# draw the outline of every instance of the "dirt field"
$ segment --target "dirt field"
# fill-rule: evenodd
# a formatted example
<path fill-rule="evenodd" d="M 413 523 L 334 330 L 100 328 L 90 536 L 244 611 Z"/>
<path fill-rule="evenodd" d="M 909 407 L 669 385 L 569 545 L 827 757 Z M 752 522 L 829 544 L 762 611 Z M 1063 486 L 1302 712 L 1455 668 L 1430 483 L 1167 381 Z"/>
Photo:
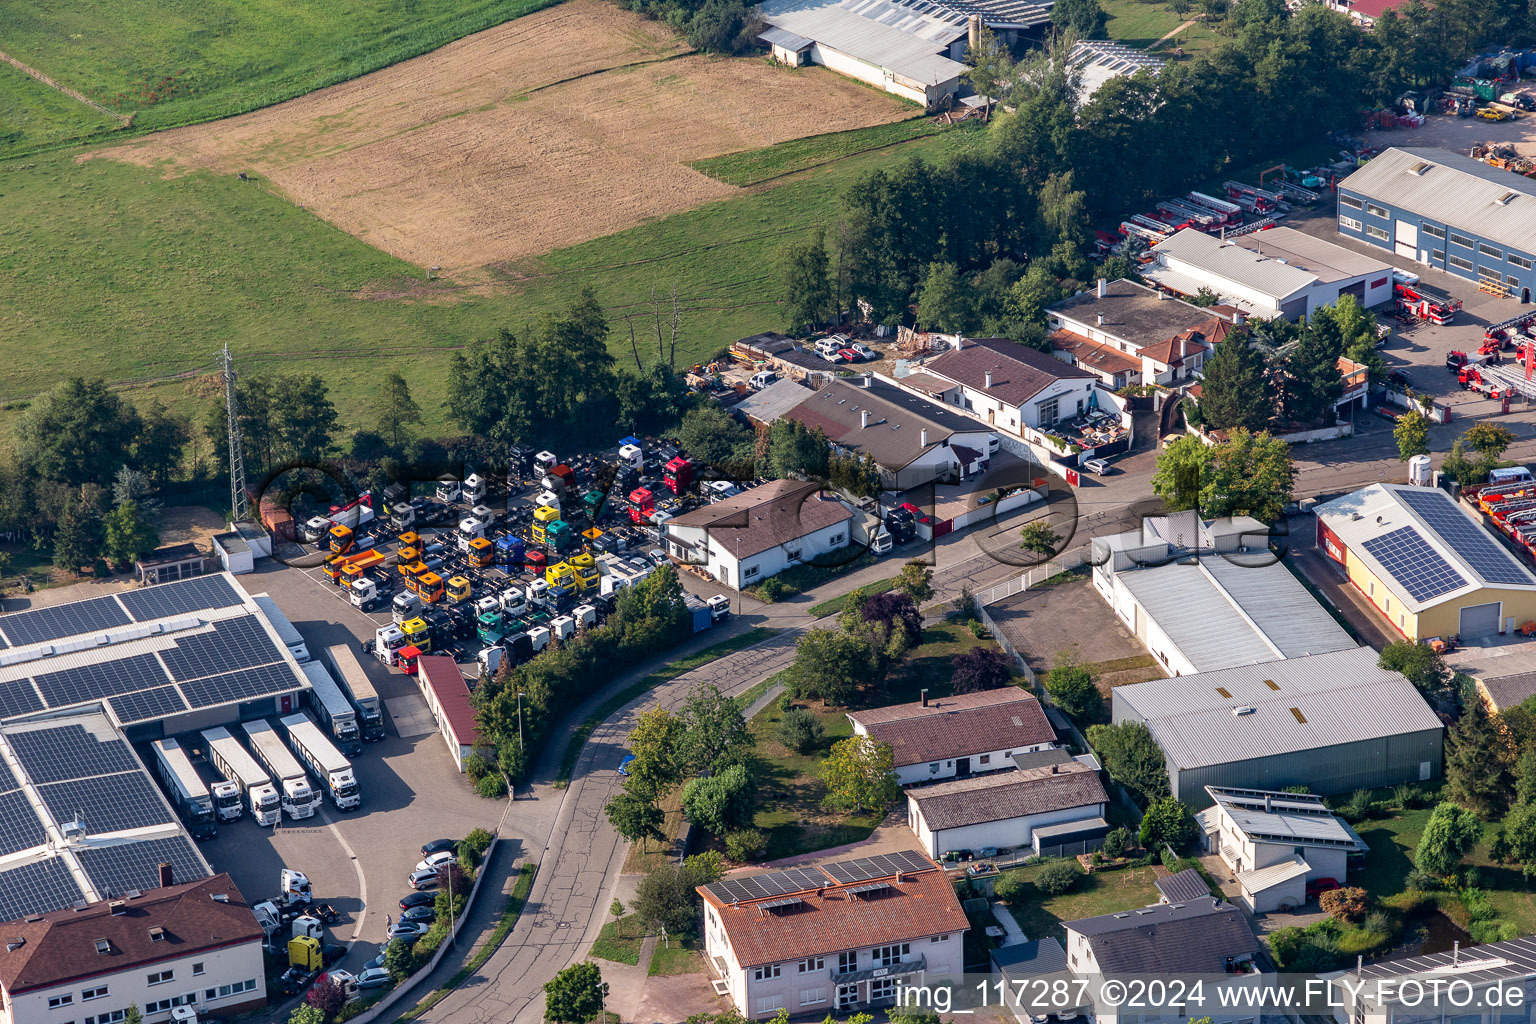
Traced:
<path fill-rule="evenodd" d="M 1536 115 L 1529 115 L 1516 120 L 1493 122 L 1474 117 L 1464 118 L 1442 115 L 1430 115 L 1420 128 L 1366 132 L 1363 137 L 1372 145 L 1380 146 L 1444 148 L 1466 155 L 1473 146 L 1482 142 L 1513 142 L 1521 155 L 1536 158 Z"/>
<path fill-rule="evenodd" d="M 405 260 L 453 272 L 527 257 L 614 232 L 737 191 L 686 166 L 688 161 L 806 136 L 898 120 L 914 113 L 910 106 L 820 68 L 791 70 L 758 58 L 721 59 L 692 54 L 666 27 L 597 0 L 571 0 L 366 77 L 249 115 L 163 133 L 101 154 L 143 164 L 249 173 L 266 179 L 289 198 L 366 241 Z"/>

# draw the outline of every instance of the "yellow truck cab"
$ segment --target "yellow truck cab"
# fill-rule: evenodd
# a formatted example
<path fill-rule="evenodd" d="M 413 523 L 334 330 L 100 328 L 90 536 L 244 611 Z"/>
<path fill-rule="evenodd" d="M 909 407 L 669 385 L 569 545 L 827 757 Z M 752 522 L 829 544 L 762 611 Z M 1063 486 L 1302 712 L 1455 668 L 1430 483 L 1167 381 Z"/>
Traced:
<path fill-rule="evenodd" d="M 471 595 L 471 583 L 467 578 L 460 576 L 452 576 L 447 581 L 447 599 L 455 604 L 469 599 Z"/>
<path fill-rule="evenodd" d="M 441 601 L 445 595 L 445 587 L 443 578 L 435 572 L 427 571 L 416 577 L 416 592 L 423 603 L 435 603 Z"/>
<path fill-rule="evenodd" d="M 494 563 L 494 546 L 493 542 L 483 537 L 470 540 L 467 558 L 470 566 L 477 568 L 484 568 Z"/>
<path fill-rule="evenodd" d="M 418 617 L 406 621 L 401 624 L 400 628 L 405 637 L 405 646 L 416 646 L 421 651 L 425 652 L 430 650 L 430 631 L 425 619 Z"/>

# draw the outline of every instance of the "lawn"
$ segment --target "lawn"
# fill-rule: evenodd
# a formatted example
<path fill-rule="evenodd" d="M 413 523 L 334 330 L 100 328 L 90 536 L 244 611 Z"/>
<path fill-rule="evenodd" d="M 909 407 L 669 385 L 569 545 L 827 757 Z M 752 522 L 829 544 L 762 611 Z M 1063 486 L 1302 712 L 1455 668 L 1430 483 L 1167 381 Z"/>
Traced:
<path fill-rule="evenodd" d="M 646 930 L 636 914 L 630 914 L 605 923 L 591 950 L 591 956 L 604 960 L 631 965 L 638 965 L 641 950 Z"/>
<path fill-rule="evenodd" d="M 905 144 L 913 140 L 938 134 L 950 129 L 925 114 L 908 120 L 792 140 L 763 148 L 692 161 L 690 167 L 730 185 L 744 186 L 755 185 L 791 173 L 815 167 L 853 155 Z M 982 126 L 975 121 L 962 123 L 956 130 L 963 131 L 981 130 Z"/>
<path fill-rule="evenodd" d="M 876 581 L 859 587 L 853 592 L 817 604 L 808 609 L 807 613 L 814 618 L 818 618 L 839 613 L 843 610 L 848 599 L 855 593 L 859 593 L 865 596 L 872 596 L 890 591 L 895 585 L 895 578 Z"/>
<path fill-rule="evenodd" d="M 697 947 L 697 940 L 692 938 L 680 939 L 673 936 L 668 943 L 664 944 L 659 940 L 654 948 L 648 971 L 649 976 L 670 976 L 702 972 L 704 968 L 702 961 L 702 953 Z"/>
<path fill-rule="evenodd" d="M 928 689 L 930 697 L 949 695 L 953 659 L 960 654 L 977 647 L 996 648 L 992 640 L 978 638 L 963 623 L 947 621 L 924 628 L 923 643 L 912 650 L 901 665 L 892 670 L 885 687 L 890 699 L 882 700 L 882 704 L 919 701 L 922 689 Z"/>
<path fill-rule="evenodd" d="M 1133 47 L 1145 49 L 1153 46 L 1156 41 L 1176 29 L 1185 22 L 1197 19 L 1197 14 L 1193 10 L 1183 15 L 1176 14 L 1167 4 L 1153 0 L 1101 0 L 1101 6 L 1109 16 L 1106 26 L 1107 37 Z M 1176 45 L 1182 45 L 1187 53 L 1211 47 L 1217 38 L 1214 32 L 1201 22 L 1197 22 L 1156 48 L 1156 52 L 1169 57 Z"/>
<path fill-rule="evenodd" d="M 410 379 L 429 431 L 444 431 L 446 370 L 451 352 L 504 326 L 520 330 L 589 284 L 610 314 L 612 349 L 623 365 L 633 365 L 625 316 L 650 317 L 652 293 L 680 296 L 679 365 L 687 365 L 741 337 L 781 325 L 777 255 L 781 245 L 837 218 L 841 191 L 853 178 L 891 159 L 887 153 L 864 153 L 771 186 L 492 272 L 469 286 L 426 281 L 422 269 L 381 253 L 253 183 L 203 172 L 165 179 L 155 170 L 60 153 L 0 166 L 0 311 L 1 404 L 29 398 L 69 373 L 99 375 L 112 382 L 144 381 L 134 398 L 158 397 L 200 417 L 213 396 L 177 375 L 210 372 L 215 351 L 228 339 L 242 373 L 276 370 L 322 374 L 347 427 L 368 422 L 372 398 L 384 375 L 396 369 Z M 968 130 L 913 141 L 902 152 L 938 158 L 983 140 L 982 133 Z"/>
<path fill-rule="evenodd" d="M 1156 869 L 1147 866 L 1097 872 L 1083 877 L 1072 891 L 1058 896 L 1050 896 L 1030 888 L 1027 898 L 1018 905 L 1010 906 L 1010 910 L 1025 935 L 1032 939 L 1054 936 L 1059 940 L 1065 939 L 1064 922 L 1143 907 L 1158 902 L 1160 895 L 1155 887 Z M 1004 876 L 1015 877 L 1031 884 L 1042 865 L 1036 864 L 1003 872 Z"/>
<path fill-rule="evenodd" d="M 121 125 L 118 120 L 65 95 L 6 63 L 0 62 L 0 153 L 38 149 L 84 139 L 93 135 L 117 129 Z"/>
<path fill-rule="evenodd" d="M 81 0 L 65 4 L 3 0 L 0 6 L 6 52 L 117 112 L 134 115 L 134 130 L 155 129 L 210 120 L 280 102 L 435 49 L 451 41 L 546 7 L 554 0 L 463 0 L 450 4 L 421 4 L 413 0 L 314 0 L 298 6 L 284 0 L 205 0 L 167 5 L 156 0 Z M 54 108 L 28 132 L 0 139 L 0 157 L 17 155 L 73 134 L 76 116 L 63 108 Z M 112 129 L 116 124 L 103 118 L 93 124 L 97 132 Z M 0 85 L 0 109 L 6 109 L 7 89 Z"/>

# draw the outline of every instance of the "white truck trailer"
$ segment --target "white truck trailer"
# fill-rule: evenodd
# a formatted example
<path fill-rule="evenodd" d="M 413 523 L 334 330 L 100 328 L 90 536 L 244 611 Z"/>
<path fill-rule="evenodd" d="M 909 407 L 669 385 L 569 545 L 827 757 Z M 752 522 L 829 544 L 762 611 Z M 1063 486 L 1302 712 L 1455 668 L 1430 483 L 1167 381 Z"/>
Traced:
<path fill-rule="evenodd" d="M 350 645 L 341 644 L 326 648 L 322 652 L 322 659 L 328 666 L 344 694 L 348 696 L 357 711 L 360 738 L 367 743 L 384 739 L 384 718 L 382 701 L 368 677 L 363 665 Z"/>
<path fill-rule="evenodd" d="M 293 655 L 296 661 L 302 664 L 310 660 L 310 656 L 303 637 L 267 593 L 253 595 L 253 599 L 272 624 L 284 644 Z"/>
<path fill-rule="evenodd" d="M 286 732 L 290 749 L 307 767 L 327 792 L 338 809 L 351 810 L 360 806 L 360 790 L 351 764 L 326 737 L 317 724 L 304 714 L 293 714 L 280 720 Z"/>
<path fill-rule="evenodd" d="M 169 738 L 155 741 L 153 745 L 158 773 L 191 835 L 196 840 L 210 839 L 217 835 L 216 814 L 212 795 L 176 739 Z"/>
<path fill-rule="evenodd" d="M 253 752 L 271 775 L 280 789 L 282 808 L 291 820 L 305 819 L 313 816 L 321 799 L 320 793 L 310 785 L 303 768 L 290 752 L 275 728 L 264 719 L 241 723 Z"/>
<path fill-rule="evenodd" d="M 317 661 L 309 661 L 300 666 L 311 683 L 310 700 L 317 717 L 327 728 L 331 737 L 345 749 L 356 751 L 360 749 L 357 713 L 324 665 Z"/>
<path fill-rule="evenodd" d="M 264 826 L 277 825 L 280 811 L 280 795 L 268 775 L 229 731 L 222 726 L 204 730 L 201 734 L 208 747 L 210 760 L 225 779 L 238 785 L 245 794 L 251 814 L 259 824 Z"/>

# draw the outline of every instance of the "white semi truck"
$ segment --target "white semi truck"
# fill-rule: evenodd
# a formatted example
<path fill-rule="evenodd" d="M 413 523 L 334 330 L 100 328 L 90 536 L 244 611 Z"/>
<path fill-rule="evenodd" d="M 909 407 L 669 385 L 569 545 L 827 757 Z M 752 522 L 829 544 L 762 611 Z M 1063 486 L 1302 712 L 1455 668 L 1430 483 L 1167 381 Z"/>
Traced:
<path fill-rule="evenodd" d="M 322 659 L 328 666 L 344 694 L 349 697 L 357 712 L 360 737 L 365 743 L 384 739 L 384 718 L 382 701 L 368 677 L 363 665 L 349 644 L 331 646 L 322 651 Z"/>
<path fill-rule="evenodd" d="M 291 820 L 305 819 L 313 816 L 321 800 L 321 794 L 310 785 L 303 768 L 290 752 L 275 728 L 264 719 L 241 723 L 253 752 L 271 775 L 280 789 L 282 808 Z"/>
<path fill-rule="evenodd" d="M 326 667 L 316 660 L 304 663 L 301 667 L 311 684 L 310 698 L 317 716 L 325 725 L 333 739 L 345 749 L 355 753 L 360 751 L 360 738 L 356 710 L 342 692 Z"/>
<path fill-rule="evenodd" d="M 280 811 L 280 795 L 268 775 L 229 731 L 222 726 L 204 730 L 201 734 L 208 747 L 210 760 L 225 779 L 238 785 L 246 797 L 251 814 L 261 826 L 277 825 Z M 233 820 L 239 814 L 227 815 L 226 820 Z M 221 814 L 227 814 L 227 808 L 220 806 Z"/>
<path fill-rule="evenodd" d="M 158 773 L 193 838 L 199 840 L 210 839 L 217 835 L 216 813 L 212 795 L 176 739 L 169 738 L 155 741 L 153 745 Z"/>
<path fill-rule="evenodd" d="M 303 637 L 267 593 L 253 595 L 253 599 L 272 624 L 284 644 L 293 655 L 296 661 L 302 664 L 310 660 L 310 656 Z"/>
<path fill-rule="evenodd" d="M 360 790 L 351 764 L 325 736 L 317 724 L 304 714 L 293 714 L 280 720 L 286 732 L 290 749 L 303 762 L 329 795 L 338 809 L 351 810 L 360 806 Z"/>

